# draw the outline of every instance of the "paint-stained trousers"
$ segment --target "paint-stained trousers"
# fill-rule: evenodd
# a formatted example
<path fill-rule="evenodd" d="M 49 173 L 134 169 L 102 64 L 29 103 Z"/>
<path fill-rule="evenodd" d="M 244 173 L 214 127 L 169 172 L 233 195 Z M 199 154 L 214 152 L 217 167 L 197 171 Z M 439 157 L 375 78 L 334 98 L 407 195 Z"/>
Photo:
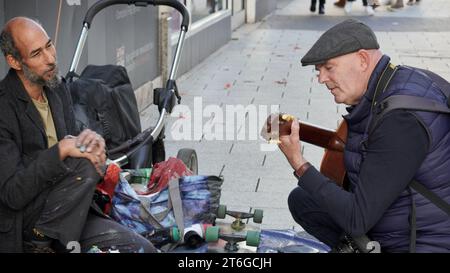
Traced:
<path fill-rule="evenodd" d="M 72 170 L 68 174 L 53 186 L 44 191 L 27 206 L 24 212 L 24 239 L 29 238 L 33 228 L 53 239 L 59 244 L 59 249 L 64 249 L 68 246 L 72 246 L 79 243 L 82 252 L 87 251 L 94 245 L 103 250 L 115 249 L 121 252 L 153 252 L 157 251 L 149 241 L 135 232 L 106 217 L 92 200 L 96 186 L 100 178 L 90 161 L 83 159 L 68 158 L 63 162 Z"/>

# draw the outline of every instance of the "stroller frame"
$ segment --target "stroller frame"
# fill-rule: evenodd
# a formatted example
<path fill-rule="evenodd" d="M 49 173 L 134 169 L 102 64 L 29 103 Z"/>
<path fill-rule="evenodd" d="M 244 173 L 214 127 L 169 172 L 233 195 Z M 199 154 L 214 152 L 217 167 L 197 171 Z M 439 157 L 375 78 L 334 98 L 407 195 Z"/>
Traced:
<path fill-rule="evenodd" d="M 190 13 L 184 5 L 176 0 L 106 0 L 99 1 L 89 8 L 85 16 L 82 29 L 67 77 L 70 79 L 75 75 L 93 19 L 98 12 L 110 6 L 121 4 L 133 5 L 142 7 L 163 5 L 172 7 L 178 11 L 182 16 L 182 20 L 178 40 L 169 75 L 165 88 L 158 88 L 154 90 L 154 104 L 158 105 L 160 115 L 156 125 L 145 130 L 133 138 L 120 145 L 120 146 L 108 151 L 110 155 L 121 152 L 125 154 L 113 160 L 108 159 L 108 163 L 115 163 L 122 166 L 127 164 L 130 157 L 145 145 L 149 143 L 153 144 L 155 140 L 163 139 L 164 126 L 167 118 L 167 115 L 171 113 L 176 103 L 176 98 L 179 105 L 181 99 L 178 90 L 175 79 L 186 34 L 190 21 Z M 180 149 L 177 154 L 177 158 L 181 159 L 195 175 L 197 173 L 198 165 L 197 156 L 195 150 L 189 149 Z"/>

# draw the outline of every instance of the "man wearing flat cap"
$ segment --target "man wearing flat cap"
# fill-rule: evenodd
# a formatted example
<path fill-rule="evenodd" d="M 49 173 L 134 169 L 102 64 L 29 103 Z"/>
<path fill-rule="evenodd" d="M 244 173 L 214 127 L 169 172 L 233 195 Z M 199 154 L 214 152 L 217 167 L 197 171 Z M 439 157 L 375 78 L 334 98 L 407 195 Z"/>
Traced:
<path fill-rule="evenodd" d="M 356 20 L 350 19 L 338 24 L 324 33 L 301 60 L 303 66 L 314 65 L 318 73 L 318 81 L 326 86 L 334 97 L 335 102 L 348 105 L 348 114 L 343 117 L 348 126 L 348 133 L 344 155 L 344 161 L 348 186 L 345 190 L 323 175 L 302 156 L 298 122 L 293 122 L 290 135 L 281 137 L 279 146 L 294 170 L 298 180 L 298 186 L 291 193 L 288 199 L 289 208 L 293 217 L 303 228 L 336 251 L 344 251 L 343 238 L 360 238 L 366 235 L 371 240 L 379 243 L 383 252 L 450 252 L 450 118 L 448 100 L 450 85 L 447 81 L 430 71 L 413 67 L 391 64 L 388 56 L 382 54 L 374 32 L 366 25 Z"/>

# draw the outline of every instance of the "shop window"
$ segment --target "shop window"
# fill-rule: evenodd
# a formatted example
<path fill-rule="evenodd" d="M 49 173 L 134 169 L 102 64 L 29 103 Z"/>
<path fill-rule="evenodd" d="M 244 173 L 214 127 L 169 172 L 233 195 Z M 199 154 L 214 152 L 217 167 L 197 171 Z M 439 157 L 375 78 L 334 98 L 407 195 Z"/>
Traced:
<path fill-rule="evenodd" d="M 227 0 L 179 0 L 184 3 L 187 8 L 190 12 L 191 16 L 191 23 L 195 23 L 197 21 L 217 12 L 227 9 Z M 173 11 L 171 17 L 172 17 L 171 30 L 175 30 L 179 29 L 180 16 L 178 12 Z"/>
<path fill-rule="evenodd" d="M 235 14 L 240 11 L 244 9 L 244 0 L 232 0 L 232 10 L 233 14 Z"/>
<path fill-rule="evenodd" d="M 223 0 L 183 0 L 187 8 L 190 10 L 192 23 L 196 23 L 195 22 L 208 16 L 209 15 L 221 10 L 225 9 L 225 1 Z"/>

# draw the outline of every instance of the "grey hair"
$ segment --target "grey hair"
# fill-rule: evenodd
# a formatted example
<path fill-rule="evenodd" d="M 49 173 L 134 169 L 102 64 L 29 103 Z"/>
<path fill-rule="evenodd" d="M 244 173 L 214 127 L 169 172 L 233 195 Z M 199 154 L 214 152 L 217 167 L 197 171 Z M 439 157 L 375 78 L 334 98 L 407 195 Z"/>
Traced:
<path fill-rule="evenodd" d="M 2 51 L 5 57 L 8 55 L 12 55 L 16 60 L 21 61 L 22 59 L 19 51 L 15 45 L 13 38 L 11 35 L 9 31 L 4 29 L 1 33 L 0 36 L 0 48 Z"/>

